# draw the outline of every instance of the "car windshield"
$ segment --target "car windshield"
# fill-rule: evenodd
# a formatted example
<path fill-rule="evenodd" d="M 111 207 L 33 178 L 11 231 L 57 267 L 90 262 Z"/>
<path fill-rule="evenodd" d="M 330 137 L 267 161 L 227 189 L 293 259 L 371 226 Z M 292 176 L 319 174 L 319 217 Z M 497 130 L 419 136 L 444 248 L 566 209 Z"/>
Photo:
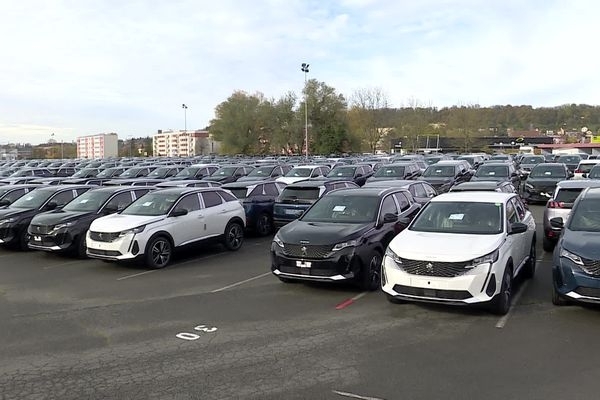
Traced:
<path fill-rule="evenodd" d="M 485 164 L 478 168 L 475 174 L 476 177 L 508 177 L 508 166 L 504 165 L 485 165 Z"/>
<path fill-rule="evenodd" d="M 195 175 L 200 168 L 198 167 L 187 167 L 189 168 L 185 168 L 175 175 L 175 177 L 180 178 L 184 178 L 192 176 L 196 176 Z"/>
<path fill-rule="evenodd" d="M 467 161 L 472 167 L 475 163 L 475 158 L 473 157 L 458 157 L 457 160 L 463 160 Z"/>
<path fill-rule="evenodd" d="M 150 173 L 148 174 L 148 178 L 158 178 L 166 176 L 166 174 L 172 169 L 168 167 L 162 167 L 156 169 Z"/>
<path fill-rule="evenodd" d="M 365 223 L 374 221 L 376 217 L 379 207 L 379 197 L 360 195 L 346 195 L 341 194 L 337 195 L 328 195 L 320 198 L 301 218 L 302 221 L 307 222 L 353 223 Z"/>
<path fill-rule="evenodd" d="M 373 176 L 376 177 L 392 177 L 390 178 L 399 177 L 403 177 L 405 173 L 405 167 L 403 166 L 383 166 L 377 170 Z"/>
<path fill-rule="evenodd" d="M 168 193 L 152 192 L 154 193 L 149 193 L 141 197 L 132 203 L 120 213 L 123 215 L 153 216 L 166 215 L 180 196 L 176 193 Z"/>
<path fill-rule="evenodd" d="M 211 176 L 223 177 L 228 176 L 232 176 L 235 172 L 237 169 L 237 167 L 222 167 L 215 171 Z"/>
<path fill-rule="evenodd" d="M 590 199 L 586 199 L 579 202 L 576 208 L 571 213 L 569 220 L 569 225 L 568 227 L 570 230 L 577 231 L 600 232 L 600 201 Z"/>
<path fill-rule="evenodd" d="M 20 170 L 10 175 L 10 177 L 25 177 L 33 175 L 31 170 Z"/>
<path fill-rule="evenodd" d="M 5 194 L 15 189 L 9 185 L 5 185 L 7 186 L 0 186 L 0 198 Z"/>
<path fill-rule="evenodd" d="M 235 188 L 230 188 L 226 189 L 229 190 L 236 198 L 241 199 L 245 199 L 247 196 L 249 191 L 248 188 L 244 187 L 237 187 Z"/>
<path fill-rule="evenodd" d="M 528 157 L 523 157 L 522 161 L 521 159 L 521 164 L 535 164 L 544 163 L 545 161 L 545 157 L 541 156 L 532 157 L 530 156 L 526 156 Z"/>
<path fill-rule="evenodd" d="M 120 176 L 122 178 L 132 177 L 136 177 L 141 170 L 142 172 L 142 168 L 130 168 L 122 173 Z"/>
<path fill-rule="evenodd" d="M 579 156 L 560 156 L 556 161 L 556 162 L 568 164 L 577 164 L 581 161 L 581 157 Z"/>
<path fill-rule="evenodd" d="M 274 168 L 275 167 L 269 166 L 265 166 L 257 168 L 256 168 L 250 172 L 247 176 L 250 177 L 269 177 L 272 172 Z"/>
<path fill-rule="evenodd" d="M 557 202 L 568 203 L 574 203 L 576 199 L 583 189 L 584 188 L 559 188 L 556 194 L 556 196 L 554 200 Z"/>
<path fill-rule="evenodd" d="M 427 168 L 423 173 L 423 177 L 453 177 L 455 173 L 455 166 L 444 166 L 432 165 Z"/>
<path fill-rule="evenodd" d="M 119 176 L 119 168 L 107 168 L 99 173 L 96 177 L 101 178 L 106 178 Z"/>
<path fill-rule="evenodd" d="M 328 173 L 327 177 L 353 177 L 356 169 L 355 167 L 336 167 Z"/>
<path fill-rule="evenodd" d="M 502 217 L 502 204 L 496 203 L 472 202 L 430 202 L 425 208 L 416 218 L 410 229 L 411 231 L 428 232 L 433 232 L 457 234 L 498 234 L 503 232 Z"/>
<path fill-rule="evenodd" d="M 593 167 L 590 171 L 588 175 L 588 178 L 593 179 L 600 179 L 600 166 L 596 167 Z"/>
<path fill-rule="evenodd" d="M 20 198 L 11 204 L 10 208 L 15 208 L 34 209 L 38 208 L 44 204 L 55 192 L 54 190 L 49 190 L 37 189 Z"/>
<path fill-rule="evenodd" d="M 539 164 L 535 167 L 534 167 L 530 174 L 530 177 L 535 178 L 566 178 L 567 176 L 565 169 L 561 166 L 554 165 L 552 166 Z"/>
<path fill-rule="evenodd" d="M 578 167 L 576 168 L 580 171 L 575 171 L 578 172 L 583 173 L 587 173 L 591 171 L 591 169 L 597 164 L 593 163 L 580 163 Z"/>
<path fill-rule="evenodd" d="M 319 187 L 286 187 L 280 196 L 280 200 L 284 202 L 303 200 L 315 200 L 319 198 L 321 191 Z"/>
<path fill-rule="evenodd" d="M 95 176 L 97 174 L 97 170 L 92 168 L 85 168 L 81 170 L 72 175 L 72 178 L 82 178 L 91 176 Z"/>
<path fill-rule="evenodd" d="M 82 212 L 95 211 L 99 210 L 104 203 L 113 193 L 104 191 L 97 191 L 91 190 L 84 193 L 73 200 L 66 205 L 63 209 L 65 211 L 71 211 Z"/>
<path fill-rule="evenodd" d="M 312 168 L 294 168 L 288 172 L 285 176 L 288 177 L 310 177 L 310 176 L 312 172 Z"/>
<path fill-rule="evenodd" d="M 441 160 L 442 160 L 442 157 L 427 157 L 429 158 L 425 158 L 425 162 L 429 165 L 435 164 Z"/>

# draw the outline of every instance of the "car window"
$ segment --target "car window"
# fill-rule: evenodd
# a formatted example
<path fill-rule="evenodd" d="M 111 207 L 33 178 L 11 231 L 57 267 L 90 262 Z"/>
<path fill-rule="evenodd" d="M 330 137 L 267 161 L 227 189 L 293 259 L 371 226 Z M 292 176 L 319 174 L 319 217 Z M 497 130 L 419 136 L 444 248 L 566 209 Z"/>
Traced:
<path fill-rule="evenodd" d="M 76 189 L 77 195 L 80 195 L 88 191 L 88 189 L 86 188 L 78 188 L 80 189 Z"/>
<path fill-rule="evenodd" d="M 258 185 L 245 197 L 262 196 L 264 192 L 264 185 Z"/>
<path fill-rule="evenodd" d="M 395 197 L 397 201 L 401 211 L 404 211 L 410 208 L 410 203 L 404 193 L 395 193 L 394 196 Z"/>
<path fill-rule="evenodd" d="M 210 191 L 211 192 L 202 192 L 202 196 L 206 208 L 217 206 L 221 204 L 222 204 L 222 197 L 218 194 L 214 192 Z"/>
<path fill-rule="evenodd" d="M 398 210 L 395 202 L 392 196 L 390 195 L 386 197 L 385 197 L 382 203 L 381 212 L 382 217 L 386 214 L 398 214 Z"/>
<path fill-rule="evenodd" d="M 189 212 L 200 210 L 200 205 L 198 196 L 196 193 L 192 193 L 185 196 L 179 201 L 175 207 L 175 209 L 183 209 Z"/>
<path fill-rule="evenodd" d="M 420 184 L 415 184 L 410 186 L 410 191 L 413 196 L 418 197 L 427 197 L 427 194 L 422 184 L 418 183 Z"/>
<path fill-rule="evenodd" d="M 279 191 L 278 190 L 274 183 L 264 184 L 264 193 L 268 196 L 277 196 L 279 195 Z"/>
<path fill-rule="evenodd" d="M 129 192 L 126 192 L 120 193 L 115 196 L 106 204 L 105 208 L 111 208 L 119 210 L 121 210 L 128 206 L 132 201 L 131 192 L 127 191 Z"/>
<path fill-rule="evenodd" d="M 2 198 L 3 200 L 7 200 L 11 203 L 15 201 L 17 199 L 21 197 L 26 193 L 25 189 L 17 189 L 8 193 L 3 197 Z"/>
<path fill-rule="evenodd" d="M 510 201 L 509 201 L 506 206 L 507 219 L 509 223 L 510 224 L 514 223 L 519 222 L 519 218 L 515 209 L 512 202 Z"/>
<path fill-rule="evenodd" d="M 520 221 L 524 219 L 526 214 L 526 210 L 523 204 L 519 199 L 515 198 L 513 198 L 512 201 L 514 202 L 515 208 L 519 217 Z"/>
<path fill-rule="evenodd" d="M 237 201 L 237 198 L 229 193 L 224 191 L 220 191 L 216 192 L 225 202 L 236 201 Z"/>
<path fill-rule="evenodd" d="M 136 199 L 143 196 L 144 195 L 150 191 L 150 189 L 137 189 L 134 191 L 135 197 Z"/>
<path fill-rule="evenodd" d="M 434 188 L 427 184 L 423 184 L 423 186 L 428 197 L 437 195 L 437 193 Z"/>
<path fill-rule="evenodd" d="M 56 203 L 58 207 L 62 207 L 63 206 L 74 198 L 72 190 L 68 190 L 59 193 L 52 197 L 50 201 Z"/>

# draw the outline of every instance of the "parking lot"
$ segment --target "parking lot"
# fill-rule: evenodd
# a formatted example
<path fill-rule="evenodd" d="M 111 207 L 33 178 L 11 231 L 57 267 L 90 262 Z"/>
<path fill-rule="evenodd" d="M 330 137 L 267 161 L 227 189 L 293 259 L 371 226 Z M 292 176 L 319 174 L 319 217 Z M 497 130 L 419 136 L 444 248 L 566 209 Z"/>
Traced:
<path fill-rule="evenodd" d="M 416 304 L 395 305 L 388 302 L 381 292 L 361 292 L 353 287 L 312 284 L 284 284 L 269 273 L 270 238 L 249 237 L 239 252 L 227 252 L 218 245 L 191 248 L 179 253 L 172 266 L 162 270 L 148 270 L 135 266 L 59 257 L 43 253 L 0 250 L 0 342 L 0 398 L 5 399 L 136 399 L 163 398 L 192 399 L 335 399 L 352 398 L 375 399 L 596 399 L 600 357 L 595 347 L 600 316 L 597 307 L 584 306 L 556 307 L 551 304 L 551 254 L 541 251 L 541 206 L 530 206 L 538 223 L 538 260 L 535 280 L 520 284 L 509 315 L 500 318 L 483 310 Z"/>

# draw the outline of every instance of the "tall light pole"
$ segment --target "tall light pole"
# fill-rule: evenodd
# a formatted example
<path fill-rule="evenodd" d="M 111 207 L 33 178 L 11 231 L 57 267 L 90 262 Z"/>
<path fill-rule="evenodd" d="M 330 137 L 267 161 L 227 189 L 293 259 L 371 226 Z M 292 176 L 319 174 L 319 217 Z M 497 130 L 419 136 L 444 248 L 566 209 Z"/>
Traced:
<path fill-rule="evenodd" d="M 187 132 L 187 112 L 188 106 L 186 104 L 182 104 L 182 108 L 184 109 L 184 132 Z"/>
<path fill-rule="evenodd" d="M 308 138 L 308 120 L 307 97 L 307 74 L 309 71 L 309 63 L 301 63 L 301 71 L 304 72 L 304 94 L 305 100 L 304 102 L 305 108 L 305 156 L 308 162 L 309 143 Z"/>

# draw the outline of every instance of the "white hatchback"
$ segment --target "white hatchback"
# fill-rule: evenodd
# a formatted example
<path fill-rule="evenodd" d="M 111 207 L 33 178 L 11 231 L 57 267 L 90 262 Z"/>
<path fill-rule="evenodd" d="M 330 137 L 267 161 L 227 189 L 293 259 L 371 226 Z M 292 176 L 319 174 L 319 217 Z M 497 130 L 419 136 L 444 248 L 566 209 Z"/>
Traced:
<path fill-rule="evenodd" d="M 382 288 L 391 302 L 418 301 L 461 305 L 488 303 L 492 311 L 499 314 L 507 314 L 511 303 L 513 278 L 522 271 L 526 278 L 534 277 L 536 261 L 535 219 L 516 194 L 496 192 L 458 192 L 440 195 L 432 199 L 406 229 L 401 232 L 390 243 L 382 263 Z"/>
<path fill-rule="evenodd" d="M 220 238 L 227 249 L 236 251 L 242 246 L 245 223 L 245 212 L 239 201 L 229 192 L 219 188 L 195 188 L 180 187 L 153 191 L 141 197 L 119 213 L 99 218 L 92 222 L 86 237 L 87 255 L 92 258 L 115 261 L 143 258 L 149 268 L 162 268 L 168 265 L 175 248 L 207 239 Z"/>

